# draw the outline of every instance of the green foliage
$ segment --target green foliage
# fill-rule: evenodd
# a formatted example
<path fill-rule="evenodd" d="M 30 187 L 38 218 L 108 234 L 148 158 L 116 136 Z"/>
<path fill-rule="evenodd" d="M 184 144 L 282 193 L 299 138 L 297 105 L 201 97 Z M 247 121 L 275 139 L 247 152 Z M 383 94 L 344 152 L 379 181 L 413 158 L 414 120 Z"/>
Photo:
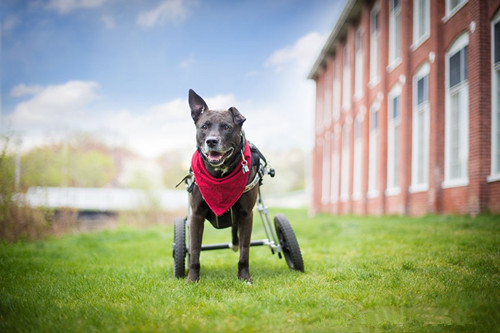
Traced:
<path fill-rule="evenodd" d="M 145 229 L 124 228 L 91 234 L 70 235 L 37 243 L 0 244 L 0 331 L 70 331 L 271 332 L 498 332 L 500 324 L 500 220 L 498 216 L 461 217 L 449 216 L 430 216 L 422 218 L 394 217 L 361 217 L 320 215 L 311 219 L 304 210 L 287 210 L 286 214 L 292 223 L 302 250 L 306 270 L 304 274 L 288 270 L 285 262 L 272 255 L 267 247 L 254 247 L 251 251 L 251 268 L 254 284 L 248 285 L 236 279 L 238 254 L 231 251 L 211 251 L 201 253 L 202 273 L 200 283 L 190 284 L 173 278 L 171 250 L 173 226 L 161 226 Z M 216 230 L 207 225 L 204 239 L 206 243 L 230 241 L 230 230 Z M 265 238 L 257 216 L 255 223 L 254 239 Z"/>
<path fill-rule="evenodd" d="M 8 152 L 9 137 L 3 137 L 0 155 L 0 239 L 4 240 L 13 241 L 20 239 L 37 239 L 45 235 L 49 229 L 49 220 L 52 212 L 41 209 L 33 208 L 16 192 L 15 183 L 15 171 L 14 154 Z"/>
<path fill-rule="evenodd" d="M 95 147 L 87 147 L 80 145 L 57 144 L 49 146 L 34 148 L 22 157 L 22 184 L 24 188 L 28 188 L 32 186 L 65 186 L 88 187 L 102 187 L 108 184 L 115 178 L 117 170 L 113 159 L 108 152 L 96 149 Z"/>

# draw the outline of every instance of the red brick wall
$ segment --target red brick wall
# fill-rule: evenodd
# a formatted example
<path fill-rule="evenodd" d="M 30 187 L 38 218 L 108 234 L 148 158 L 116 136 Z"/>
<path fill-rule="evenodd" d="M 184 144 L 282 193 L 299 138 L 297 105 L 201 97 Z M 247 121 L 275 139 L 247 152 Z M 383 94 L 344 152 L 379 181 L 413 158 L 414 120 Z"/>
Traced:
<path fill-rule="evenodd" d="M 316 99 L 324 98 L 325 89 L 331 93 L 333 86 L 333 68 L 340 70 L 339 80 L 342 84 L 343 48 L 347 46 L 349 50 L 351 69 L 351 93 L 355 92 L 355 54 L 354 43 L 356 30 L 361 27 L 363 34 L 363 53 L 364 64 L 363 97 L 357 100 L 352 97 L 350 110 L 342 110 L 339 119 L 317 128 L 312 168 L 313 194 L 312 210 L 335 213 L 376 214 L 405 214 L 420 215 L 428 213 L 446 213 L 475 214 L 485 211 L 500 212 L 500 181 L 488 183 L 486 179 L 490 173 L 491 111 L 491 20 L 500 8 L 500 0 L 470 0 L 451 17 L 445 18 L 445 1 L 429 1 L 431 7 L 430 16 L 431 33 L 429 38 L 416 47 L 412 47 L 413 39 L 413 1 L 402 1 L 401 14 L 401 63 L 394 68 L 388 68 L 389 1 L 379 0 L 380 12 L 379 67 L 380 81 L 374 86 L 369 86 L 370 60 L 370 13 L 375 1 L 359 1 L 364 5 L 358 16 L 349 18 L 349 26 L 345 35 L 339 39 L 335 50 L 326 61 L 326 70 L 322 70 L 316 78 L 317 90 Z M 469 185 L 443 189 L 445 148 L 444 136 L 445 128 L 445 52 L 463 32 L 469 35 L 468 62 L 469 108 Z M 364 112 L 362 127 L 362 157 L 361 198 L 353 200 L 351 196 L 353 191 L 354 127 L 350 126 L 350 157 L 349 200 L 321 204 L 323 144 L 326 138 L 330 138 L 336 134 L 338 139 L 329 150 L 337 150 L 341 158 L 341 128 L 350 119 L 353 124 L 358 112 Z M 427 191 L 411 194 L 413 85 L 413 76 L 420 66 L 427 62 L 430 67 L 429 80 L 430 136 L 429 159 L 429 186 Z M 400 191 L 399 195 L 385 196 L 387 183 L 387 149 L 388 93 L 396 83 L 401 83 L 401 121 L 399 185 Z M 376 100 L 380 101 L 379 120 L 379 132 L 378 197 L 367 198 L 368 176 L 370 107 Z M 333 112 L 331 103 L 322 107 L 324 112 Z M 338 165 L 330 167 L 330 174 L 341 165 L 340 160 Z"/>

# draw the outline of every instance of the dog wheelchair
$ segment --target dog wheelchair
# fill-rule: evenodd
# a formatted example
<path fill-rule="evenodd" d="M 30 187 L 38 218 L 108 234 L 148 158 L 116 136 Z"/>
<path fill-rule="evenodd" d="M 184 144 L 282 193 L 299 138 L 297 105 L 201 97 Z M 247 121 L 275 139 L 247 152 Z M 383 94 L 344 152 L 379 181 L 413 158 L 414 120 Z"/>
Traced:
<path fill-rule="evenodd" d="M 272 254 L 276 254 L 280 260 L 284 257 L 289 269 L 304 272 L 304 264 L 300 248 L 294 232 L 290 223 L 286 216 L 280 213 L 276 214 L 274 218 L 274 229 L 269 216 L 269 211 L 263 202 L 260 187 L 259 187 L 257 201 L 255 206 L 260 216 L 267 239 L 252 240 L 249 246 L 268 246 Z M 174 221 L 174 234 L 173 249 L 172 253 L 174 265 L 173 272 L 175 278 L 183 278 L 186 274 L 186 256 L 189 264 L 190 247 L 189 224 L 191 213 L 191 203 L 189 202 L 188 207 L 187 218 L 177 217 Z M 234 251 L 239 251 L 238 242 L 238 225 L 233 220 L 233 207 L 227 212 L 219 217 L 212 213 L 207 219 L 211 222 L 214 227 L 218 229 L 227 228 L 231 227 L 232 235 L 232 241 L 228 243 L 223 243 L 202 245 L 201 250 L 204 251 L 224 249 L 231 249 Z M 271 178 L 275 176 L 275 170 L 267 165 L 267 161 L 254 145 L 252 148 L 252 159 L 255 153 L 258 154 L 258 171 L 255 178 L 260 178 L 256 181 L 262 186 L 262 180 L 265 175 L 269 175 Z M 194 177 L 191 171 L 180 183 L 184 182 L 189 196 L 194 184 Z"/>

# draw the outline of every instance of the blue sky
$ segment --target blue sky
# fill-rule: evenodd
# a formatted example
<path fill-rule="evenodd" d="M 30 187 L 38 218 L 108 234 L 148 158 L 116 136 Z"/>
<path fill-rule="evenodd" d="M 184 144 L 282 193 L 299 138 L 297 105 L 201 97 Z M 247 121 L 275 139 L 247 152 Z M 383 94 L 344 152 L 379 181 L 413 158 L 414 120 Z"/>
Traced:
<path fill-rule="evenodd" d="M 165 151 L 194 148 L 194 129 L 187 104 L 187 92 L 190 87 L 203 97 L 211 108 L 237 107 L 248 119 L 244 126 L 250 139 L 259 145 L 267 145 L 270 149 L 311 148 L 313 137 L 314 83 L 305 78 L 341 10 L 345 1 L 305 0 L 229 1 L 177 0 L 40 0 L 27 1 L 3 0 L 0 4 L 1 33 L 1 99 L 2 129 L 23 137 L 23 149 L 79 131 L 87 131 L 113 143 L 125 145 L 146 156 L 155 156 Z"/>

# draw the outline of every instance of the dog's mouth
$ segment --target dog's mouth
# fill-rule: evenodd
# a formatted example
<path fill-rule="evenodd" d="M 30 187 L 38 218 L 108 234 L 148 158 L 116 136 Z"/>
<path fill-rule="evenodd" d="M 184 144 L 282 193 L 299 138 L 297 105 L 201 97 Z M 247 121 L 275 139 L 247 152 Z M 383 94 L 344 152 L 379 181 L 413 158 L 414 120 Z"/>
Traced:
<path fill-rule="evenodd" d="M 224 162 L 232 153 L 234 149 L 230 148 L 229 150 L 225 152 L 221 152 L 212 150 L 213 151 L 208 151 L 205 155 L 208 161 L 211 165 L 218 166 L 224 163 Z"/>

